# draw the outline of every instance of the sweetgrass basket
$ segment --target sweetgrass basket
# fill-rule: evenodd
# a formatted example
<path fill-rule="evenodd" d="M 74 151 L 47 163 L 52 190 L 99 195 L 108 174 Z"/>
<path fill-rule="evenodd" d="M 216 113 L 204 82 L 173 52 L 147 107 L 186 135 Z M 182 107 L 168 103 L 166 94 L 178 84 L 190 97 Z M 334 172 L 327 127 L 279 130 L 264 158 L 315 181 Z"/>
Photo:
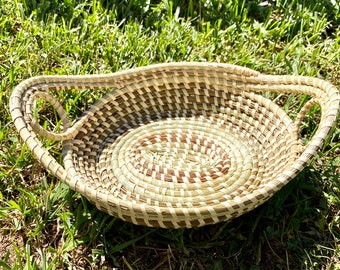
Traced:
<path fill-rule="evenodd" d="M 149 66 L 105 75 L 71 76 L 46 76 L 34 77 L 24 81 L 15 88 L 10 99 L 10 109 L 14 123 L 23 141 L 48 171 L 86 198 L 100 209 L 120 219 L 142 225 L 168 228 L 193 227 L 216 223 L 234 218 L 253 209 L 267 200 L 301 171 L 323 144 L 335 123 L 339 110 L 339 91 L 329 83 L 316 78 L 297 76 L 282 76 L 264 75 L 252 70 L 234 65 L 213 63 L 170 63 Z M 50 91 L 74 90 L 101 89 L 112 90 L 93 105 L 72 125 L 64 109 Z M 280 107 L 259 93 L 267 92 L 300 93 L 311 97 L 293 122 Z M 39 99 L 43 99 L 51 104 L 59 115 L 63 125 L 63 131 L 59 133 L 43 129 L 35 118 L 33 111 Z M 316 132 L 306 146 L 301 143 L 298 132 L 299 126 L 306 113 L 315 104 L 320 104 L 322 112 L 321 119 Z M 62 140 L 63 164 L 59 164 L 42 143 L 43 139 Z"/>

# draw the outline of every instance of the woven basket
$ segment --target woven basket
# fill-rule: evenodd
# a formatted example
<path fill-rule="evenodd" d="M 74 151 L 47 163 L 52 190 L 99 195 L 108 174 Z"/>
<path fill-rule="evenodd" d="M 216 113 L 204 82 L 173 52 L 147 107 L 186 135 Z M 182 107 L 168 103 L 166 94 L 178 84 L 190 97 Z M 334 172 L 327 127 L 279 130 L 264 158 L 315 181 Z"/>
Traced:
<path fill-rule="evenodd" d="M 10 100 L 10 110 L 16 127 L 24 142 L 48 171 L 93 203 L 100 209 L 120 219 L 142 225 L 169 228 L 194 227 L 212 224 L 234 218 L 253 209 L 267 200 L 301 171 L 323 144 L 335 122 L 339 111 L 339 94 L 335 87 L 321 79 L 298 76 L 278 76 L 264 75 L 252 70 L 234 65 L 211 63 L 171 63 L 155 65 L 104 75 L 72 76 L 46 76 L 34 77 L 24 81 L 15 88 Z M 62 106 L 49 92 L 74 89 L 103 89 L 112 90 L 86 111 L 72 126 Z M 311 97 L 293 122 L 277 105 L 259 94 L 266 91 L 307 94 Z M 63 132 L 58 133 L 44 130 L 32 116 L 37 99 L 43 99 L 52 104 L 63 122 Z M 313 104 L 320 104 L 322 111 L 321 120 L 314 136 L 305 147 L 299 140 L 298 128 L 306 113 Z M 42 138 L 63 141 L 63 166 L 56 161 L 41 142 Z"/>

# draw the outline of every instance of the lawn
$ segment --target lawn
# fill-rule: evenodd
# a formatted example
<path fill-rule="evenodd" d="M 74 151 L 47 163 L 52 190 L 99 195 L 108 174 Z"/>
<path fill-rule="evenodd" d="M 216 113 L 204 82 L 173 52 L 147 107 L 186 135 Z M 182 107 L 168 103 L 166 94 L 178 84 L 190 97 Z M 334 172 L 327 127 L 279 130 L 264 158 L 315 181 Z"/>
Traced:
<path fill-rule="evenodd" d="M 84 198 L 47 173 L 39 164 L 21 141 L 11 121 L 8 103 L 12 89 L 21 81 L 33 76 L 45 74 L 91 74 L 108 73 L 156 63 L 179 61 L 197 61 L 230 63 L 248 67 L 267 74 L 296 74 L 323 78 L 340 88 L 340 3 L 335 0 L 314 1 L 310 0 L 245 1 L 197 0 L 152 1 L 148 0 L 117 1 L 101 0 L 50 0 L 2 0 L 0 7 L 0 261 L 0 269 L 257 269 L 340 269 L 340 124 L 338 124 L 320 152 L 300 174 L 263 205 L 248 213 L 231 221 L 192 229 L 162 229 L 137 226 L 114 218 L 98 210 Z M 68 91 L 59 94 L 69 115 L 74 118 L 101 96 L 104 92 L 82 91 Z M 270 95 L 293 119 L 305 101 L 304 96 L 292 95 Z M 309 140 L 317 128 L 321 108 L 316 106 L 307 114 L 301 127 L 301 136 L 304 141 Z M 57 119 L 47 106 L 40 117 L 47 125 L 53 125 Z M 60 144 L 47 140 L 47 145 L 57 159 L 61 159 Z"/>

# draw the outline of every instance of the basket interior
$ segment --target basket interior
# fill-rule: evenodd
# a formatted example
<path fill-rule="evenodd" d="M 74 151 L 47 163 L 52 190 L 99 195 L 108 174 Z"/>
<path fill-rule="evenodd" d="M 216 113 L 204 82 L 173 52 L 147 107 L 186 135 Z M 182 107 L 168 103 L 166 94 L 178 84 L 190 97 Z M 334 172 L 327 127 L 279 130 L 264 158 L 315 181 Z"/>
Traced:
<path fill-rule="evenodd" d="M 98 198 L 88 198 L 101 209 L 113 215 L 131 221 L 131 214 L 120 213 L 122 205 L 144 205 L 151 213 L 155 209 L 182 209 L 218 208 L 230 202 L 251 196 L 254 190 L 263 188 L 285 171 L 297 159 L 299 142 L 295 126 L 290 119 L 279 107 L 260 95 L 248 92 L 240 94 L 231 91 L 211 89 L 207 87 L 174 89 L 165 85 L 154 91 L 139 88 L 133 92 L 129 89 L 116 90 L 104 97 L 83 115 L 87 120 L 72 142 L 72 151 L 68 152 L 72 159 L 76 176 L 83 180 L 93 191 L 106 195 L 112 208 L 100 204 Z"/>

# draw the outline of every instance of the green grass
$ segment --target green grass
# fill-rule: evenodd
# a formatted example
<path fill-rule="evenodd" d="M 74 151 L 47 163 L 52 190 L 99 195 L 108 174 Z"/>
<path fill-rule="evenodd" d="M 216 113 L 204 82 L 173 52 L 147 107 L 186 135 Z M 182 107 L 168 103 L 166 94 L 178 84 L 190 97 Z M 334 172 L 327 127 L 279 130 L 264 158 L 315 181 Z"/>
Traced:
<path fill-rule="evenodd" d="M 340 125 L 337 126 L 320 153 L 304 171 L 262 206 L 232 221 L 202 228 L 179 230 L 156 229 L 137 226 L 115 219 L 99 211 L 85 199 L 46 173 L 19 139 L 10 117 L 8 103 L 12 88 L 27 77 L 44 74 L 85 74 L 106 73 L 154 63 L 174 61 L 212 61 L 233 63 L 271 74 L 297 74 L 321 77 L 340 87 L 340 28 L 340 6 L 338 1 L 290 1 L 278 0 L 275 6 L 262 6 L 260 1 L 179 0 L 87 1 L 74 0 L 54 1 L 3 0 L 0 6 L 0 259 L 0 268 L 7 269 L 148 269 L 340 269 Z M 65 108 L 71 117 L 75 117 L 102 94 L 85 91 L 60 93 L 59 98 L 66 101 Z M 273 97 L 293 118 L 305 101 L 305 97 L 281 95 Z M 307 141 L 315 130 L 320 112 L 317 106 L 310 111 L 301 127 L 302 138 Z M 53 113 L 45 113 L 41 120 L 48 126 L 58 120 Z M 60 144 L 46 142 L 56 157 L 60 160 Z M 48 112 L 48 107 L 41 106 L 44 112 Z"/>

